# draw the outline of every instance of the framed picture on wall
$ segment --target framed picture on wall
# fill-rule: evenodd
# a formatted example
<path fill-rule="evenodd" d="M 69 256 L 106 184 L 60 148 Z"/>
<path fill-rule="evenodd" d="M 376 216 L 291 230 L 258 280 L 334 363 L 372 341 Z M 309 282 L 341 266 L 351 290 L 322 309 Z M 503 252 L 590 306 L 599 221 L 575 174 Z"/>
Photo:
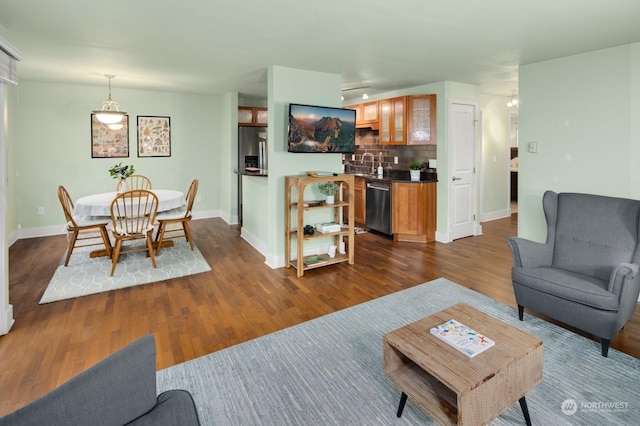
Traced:
<path fill-rule="evenodd" d="M 171 140 L 170 117 L 158 116 L 137 116 L 137 129 L 138 157 L 171 157 Z"/>
<path fill-rule="evenodd" d="M 91 114 L 91 146 L 92 158 L 122 158 L 129 157 L 129 142 L 128 115 L 125 116 L 121 123 L 108 125 L 97 120 L 95 114 Z"/>

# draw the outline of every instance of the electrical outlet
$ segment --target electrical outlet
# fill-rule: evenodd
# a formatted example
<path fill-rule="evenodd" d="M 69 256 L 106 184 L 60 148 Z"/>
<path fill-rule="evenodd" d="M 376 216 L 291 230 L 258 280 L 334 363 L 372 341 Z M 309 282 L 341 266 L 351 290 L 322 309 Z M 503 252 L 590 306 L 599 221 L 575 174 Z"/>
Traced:
<path fill-rule="evenodd" d="M 398 164 L 398 157 L 396 156 L 394 156 L 394 164 Z"/>
<path fill-rule="evenodd" d="M 352 154 L 351 156 L 351 160 L 354 161 L 355 161 L 355 154 Z"/>
<path fill-rule="evenodd" d="M 530 153 L 537 153 L 537 142 L 529 142 L 527 145 L 527 151 Z"/>
<path fill-rule="evenodd" d="M 197 196 L 196 198 L 196 202 L 201 202 L 202 200 L 201 201 L 201 196 Z"/>
<path fill-rule="evenodd" d="M 44 215 L 45 213 L 45 208 L 43 207 L 38 207 L 38 215 Z"/>

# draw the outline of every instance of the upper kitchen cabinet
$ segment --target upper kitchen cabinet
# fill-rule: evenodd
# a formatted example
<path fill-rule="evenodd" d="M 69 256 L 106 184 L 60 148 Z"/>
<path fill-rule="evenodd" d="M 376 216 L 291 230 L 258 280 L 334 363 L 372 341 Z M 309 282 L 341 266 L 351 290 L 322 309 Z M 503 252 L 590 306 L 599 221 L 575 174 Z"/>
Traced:
<path fill-rule="evenodd" d="M 238 125 L 243 126 L 249 126 L 266 127 L 268 123 L 268 115 L 267 108 L 255 107 L 246 107 L 238 106 Z"/>
<path fill-rule="evenodd" d="M 379 144 L 384 145 L 406 145 L 406 125 L 407 123 L 405 111 L 406 111 L 407 99 L 406 95 L 401 97 L 387 99 L 378 101 L 379 109 Z"/>
<path fill-rule="evenodd" d="M 378 101 L 379 107 L 379 144 L 386 145 L 419 145 L 436 144 L 436 94 L 427 95 L 412 95 L 382 100 Z"/>
<path fill-rule="evenodd" d="M 406 145 L 419 145 L 436 144 L 436 94 L 428 95 L 415 95 L 407 97 L 407 136 Z"/>
<path fill-rule="evenodd" d="M 377 100 L 372 102 L 369 102 L 346 106 L 344 108 L 353 109 L 356 111 L 356 128 L 370 128 L 377 131 L 379 125 L 378 104 Z"/>

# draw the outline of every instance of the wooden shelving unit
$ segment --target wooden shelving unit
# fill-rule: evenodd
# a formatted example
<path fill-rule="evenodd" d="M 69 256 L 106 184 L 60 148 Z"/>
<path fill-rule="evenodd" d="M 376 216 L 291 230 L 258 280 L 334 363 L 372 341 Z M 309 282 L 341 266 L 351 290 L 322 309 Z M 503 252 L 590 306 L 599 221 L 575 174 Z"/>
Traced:
<path fill-rule="evenodd" d="M 303 175 L 285 177 L 285 263 L 286 267 L 292 266 L 296 268 L 298 277 L 303 276 L 305 271 L 311 269 L 343 262 L 354 264 L 354 209 L 352 197 L 354 190 L 354 175 L 341 174 L 336 176 L 320 177 L 314 177 Z M 303 235 L 305 212 L 317 209 L 333 209 L 334 222 L 342 224 L 344 220 L 343 211 L 347 213 L 346 221 L 347 227 L 337 232 L 323 233 L 317 231 L 312 235 Z M 323 260 L 317 263 L 308 265 L 304 263 L 304 242 L 319 238 L 332 238 L 332 245 L 338 246 L 341 241 L 345 242 L 346 254 L 336 253 L 335 257 L 331 258 L 326 254 L 321 255 Z M 328 181 L 333 181 L 343 186 L 336 194 L 336 202 L 332 204 L 323 204 L 319 206 L 304 206 L 304 192 L 308 185 Z M 296 244 L 296 257 L 292 260 L 292 242 L 295 238 Z M 295 188 L 296 197 L 292 197 L 292 192 Z"/>

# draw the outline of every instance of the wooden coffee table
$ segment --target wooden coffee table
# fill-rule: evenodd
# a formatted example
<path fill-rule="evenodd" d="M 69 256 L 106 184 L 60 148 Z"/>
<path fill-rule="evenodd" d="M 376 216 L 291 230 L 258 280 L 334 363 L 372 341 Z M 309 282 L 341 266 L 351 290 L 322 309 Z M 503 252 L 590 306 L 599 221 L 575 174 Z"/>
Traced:
<path fill-rule="evenodd" d="M 488 423 L 517 401 L 519 401 L 527 424 L 531 424 L 525 398 L 526 393 L 542 381 L 543 363 L 543 342 L 535 337 L 464 304 L 460 303 L 386 334 L 383 341 L 384 373 L 402 392 L 397 414 L 399 418 L 408 397 L 443 424 L 474 425 Z M 430 329 L 451 319 L 454 319 L 495 341 L 495 345 L 471 359 L 431 334 Z"/>

